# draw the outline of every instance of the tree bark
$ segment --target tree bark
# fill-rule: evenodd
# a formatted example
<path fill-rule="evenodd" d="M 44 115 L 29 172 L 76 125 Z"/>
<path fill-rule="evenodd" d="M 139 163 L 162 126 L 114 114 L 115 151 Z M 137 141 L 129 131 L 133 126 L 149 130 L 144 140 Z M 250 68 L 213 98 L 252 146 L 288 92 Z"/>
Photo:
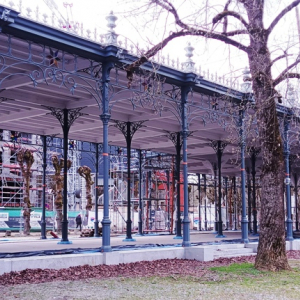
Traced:
<path fill-rule="evenodd" d="M 61 158 L 59 160 L 57 155 L 53 155 L 52 158 L 52 163 L 54 167 L 55 171 L 54 178 L 55 183 L 54 188 L 55 201 L 54 201 L 56 212 L 57 233 L 61 233 L 62 231 L 62 225 L 63 215 L 62 211 L 63 207 L 63 194 L 62 196 L 63 188 L 63 175 L 61 175 L 61 172 L 63 168 L 64 164 L 64 160 L 65 159 Z M 68 171 L 73 163 L 69 159 L 67 163 Z"/>
<path fill-rule="evenodd" d="M 30 186 L 31 168 L 34 162 L 34 158 L 32 153 L 30 150 L 26 149 L 22 149 L 18 152 L 17 156 L 17 160 L 19 164 L 24 182 L 24 190 L 23 199 L 24 203 L 23 206 L 24 228 L 24 234 L 29 236 L 31 227 L 30 224 L 31 203 L 30 200 Z"/>
<path fill-rule="evenodd" d="M 245 0 L 249 19 L 250 43 L 248 57 L 253 83 L 253 89 L 256 107 L 257 124 L 259 135 L 259 144 L 261 145 L 262 161 L 261 182 L 262 186 L 261 197 L 261 211 L 259 245 L 255 263 L 256 268 L 262 270 L 286 270 L 290 269 L 285 252 L 284 200 L 283 174 L 284 168 L 283 149 L 276 109 L 276 103 L 275 98 L 276 94 L 270 68 L 271 64 L 271 60 L 267 45 L 268 37 L 268 32 L 264 29 L 263 22 L 263 1 L 259 0 L 255 0 L 256 4 L 255 8 L 251 7 L 253 0 Z"/>
<path fill-rule="evenodd" d="M 91 174 L 91 170 L 90 168 L 86 166 L 83 166 L 78 168 L 78 172 L 80 176 L 84 178 L 86 183 L 86 196 L 87 202 L 86 209 L 87 211 L 91 211 L 92 207 L 92 196 L 91 191 L 92 185 L 95 183 L 92 181 Z"/>

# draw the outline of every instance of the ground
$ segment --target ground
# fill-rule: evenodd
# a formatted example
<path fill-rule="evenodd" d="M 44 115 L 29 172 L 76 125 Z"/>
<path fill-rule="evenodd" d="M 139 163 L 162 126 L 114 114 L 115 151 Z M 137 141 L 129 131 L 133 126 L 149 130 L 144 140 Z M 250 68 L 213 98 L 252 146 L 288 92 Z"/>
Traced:
<path fill-rule="evenodd" d="M 61 270 L 39 269 L 8 273 L 0 276 L 1 299 L 18 299 L 27 300 L 41 299 L 45 300 L 102 299 L 185 299 L 288 299 L 299 299 L 300 288 L 298 283 L 300 279 L 300 251 L 288 251 L 289 260 L 293 268 L 293 272 L 282 272 L 278 273 L 260 272 L 253 268 L 255 256 L 228 258 L 222 258 L 209 262 L 176 259 L 168 260 L 147 261 L 111 266 L 102 265 L 98 266 L 88 266 L 74 267 Z"/>

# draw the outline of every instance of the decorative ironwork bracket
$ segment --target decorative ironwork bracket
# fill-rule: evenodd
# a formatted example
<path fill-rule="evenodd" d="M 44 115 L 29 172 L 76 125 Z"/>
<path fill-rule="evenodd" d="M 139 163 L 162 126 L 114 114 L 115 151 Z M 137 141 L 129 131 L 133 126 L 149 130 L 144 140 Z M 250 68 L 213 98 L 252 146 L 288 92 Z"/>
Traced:
<path fill-rule="evenodd" d="M 179 142 L 180 148 L 181 150 L 183 142 L 183 137 L 181 133 L 182 132 L 172 132 L 166 131 L 166 137 L 167 137 L 171 140 L 175 147 L 177 147 L 178 139 L 178 135 L 180 140 Z M 187 132 L 187 137 L 191 136 L 192 135 L 194 131 L 191 131 Z"/>
<path fill-rule="evenodd" d="M 120 130 L 123 134 L 127 142 L 132 142 L 131 141 L 136 131 L 142 127 L 144 127 L 146 126 L 142 124 L 147 120 L 135 122 L 125 122 L 114 120 L 112 121 L 116 124 L 114 126 Z M 129 141 L 128 140 L 129 138 Z"/>
<path fill-rule="evenodd" d="M 210 142 L 210 146 L 213 148 L 216 153 L 218 153 L 222 154 L 224 150 L 228 144 L 227 142 L 221 141 L 217 141 L 215 140 Z"/>
<path fill-rule="evenodd" d="M 253 146 L 251 147 L 247 147 L 247 149 L 246 150 L 249 156 L 252 157 L 252 156 L 257 157 L 261 151 L 261 149 Z"/>
<path fill-rule="evenodd" d="M 63 109 L 46 106 L 43 105 L 43 108 L 44 107 L 51 111 L 51 113 L 50 114 L 56 117 L 60 123 L 63 129 L 65 126 L 66 125 L 68 129 L 69 130 L 75 120 L 81 116 L 85 115 L 87 115 L 81 112 L 80 111 L 86 107 L 81 107 L 73 109 Z M 68 114 L 68 117 L 67 124 L 64 124 L 65 120 L 64 119 L 64 114 L 66 110 Z"/>

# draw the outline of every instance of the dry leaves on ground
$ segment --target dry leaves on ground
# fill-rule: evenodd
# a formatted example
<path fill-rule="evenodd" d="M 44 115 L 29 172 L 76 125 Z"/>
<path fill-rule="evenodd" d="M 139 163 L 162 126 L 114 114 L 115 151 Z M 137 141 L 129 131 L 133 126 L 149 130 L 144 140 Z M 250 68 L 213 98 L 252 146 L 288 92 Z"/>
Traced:
<path fill-rule="evenodd" d="M 225 258 L 221 258 L 208 262 L 204 262 L 192 260 L 172 259 L 165 259 L 153 261 L 144 261 L 133 263 L 114 265 L 102 265 L 92 266 L 86 265 L 57 270 L 49 269 L 27 269 L 22 271 L 6 273 L 0 276 L 0 285 L 14 285 L 28 283 L 36 283 L 49 282 L 59 280 L 74 280 L 91 278 L 95 278 L 130 277 L 169 276 L 176 275 L 202 277 L 207 273 L 210 267 L 231 265 L 233 263 L 254 262 L 256 256 L 242 256 L 244 257 Z M 288 251 L 288 259 L 300 259 L 300 251 Z"/>

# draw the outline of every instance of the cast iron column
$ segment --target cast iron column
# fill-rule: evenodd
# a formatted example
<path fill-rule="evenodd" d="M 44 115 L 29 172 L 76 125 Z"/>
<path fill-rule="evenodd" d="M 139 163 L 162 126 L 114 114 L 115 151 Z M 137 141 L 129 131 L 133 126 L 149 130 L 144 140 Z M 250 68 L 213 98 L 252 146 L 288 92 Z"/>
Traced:
<path fill-rule="evenodd" d="M 168 137 L 173 143 L 175 147 L 176 152 L 175 163 L 175 174 L 176 172 L 175 178 L 177 182 L 176 189 L 176 208 L 177 206 L 176 215 L 176 235 L 173 239 L 182 239 L 181 228 L 181 220 L 180 199 L 180 168 L 181 154 L 180 156 L 182 145 L 182 137 L 179 132 L 168 132 Z"/>
<path fill-rule="evenodd" d="M 143 210 L 142 203 L 142 167 L 142 152 L 141 150 L 137 150 L 139 155 L 139 205 L 138 222 L 138 233 L 139 235 L 143 235 L 142 222 L 142 215 Z"/>
<path fill-rule="evenodd" d="M 251 164 L 252 182 L 253 186 L 252 188 L 252 192 L 253 202 L 252 200 L 253 208 L 253 235 L 258 235 L 257 224 L 257 217 L 256 198 L 256 159 L 259 153 L 260 153 L 260 149 L 259 148 L 251 147 L 248 150 L 251 160 Z"/>
<path fill-rule="evenodd" d="M 207 203 L 206 199 L 207 201 L 206 197 L 207 189 L 206 174 L 202 174 L 204 181 L 204 193 L 205 201 L 204 205 L 205 203 L 204 212 L 204 218 L 205 216 L 204 225 L 205 231 L 207 231 Z"/>
<path fill-rule="evenodd" d="M 63 131 L 63 156 L 64 160 L 63 169 L 64 176 L 63 185 L 63 210 L 62 233 L 62 238 L 60 244 L 69 244 L 73 243 L 68 240 L 68 195 L 67 186 L 68 180 L 67 182 L 68 164 L 68 136 L 69 130 L 74 121 L 79 117 L 84 114 L 80 112 L 84 107 L 77 108 L 73 109 L 59 109 L 51 107 L 45 106 L 47 108 L 51 111 L 51 115 L 55 116 L 59 121 L 62 127 Z"/>
<path fill-rule="evenodd" d="M 233 179 L 233 183 L 234 195 L 234 229 L 236 232 L 237 228 L 237 201 L 236 186 L 236 178 L 234 175 Z"/>
<path fill-rule="evenodd" d="M 46 239 L 46 224 L 45 215 L 46 193 L 46 176 L 47 158 L 47 151 L 46 136 L 41 136 L 42 141 L 43 145 L 43 161 L 42 165 L 43 171 L 43 180 L 42 199 L 42 209 L 41 228 L 41 239 Z"/>
<path fill-rule="evenodd" d="M 167 183 L 168 199 L 167 211 L 168 213 L 168 223 L 169 231 L 171 234 L 170 227 L 171 229 L 170 222 L 170 200 L 171 202 L 170 193 L 170 174 L 169 170 L 166 170 Z"/>
<path fill-rule="evenodd" d="M 295 185 L 294 189 L 295 195 L 295 205 L 296 217 L 295 215 L 296 219 L 296 232 L 299 232 L 299 228 L 298 213 L 298 178 L 297 173 L 294 173 L 294 179 Z"/>
<path fill-rule="evenodd" d="M 241 109 L 239 112 L 239 132 L 240 140 L 241 160 L 241 180 L 242 212 L 242 218 L 241 222 L 242 230 L 242 242 L 247 243 L 249 243 L 248 234 L 248 222 L 246 210 L 246 201 L 245 180 L 245 146 L 246 142 L 245 142 L 244 121 L 244 110 Z"/>
<path fill-rule="evenodd" d="M 248 232 L 251 233 L 252 231 L 251 223 L 252 221 L 251 212 L 252 212 L 251 195 L 251 183 L 250 170 L 251 169 L 247 168 L 247 179 L 248 195 L 248 218 L 249 216 L 248 225 Z"/>
<path fill-rule="evenodd" d="M 147 179 L 148 185 L 148 193 L 149 205 L 150 209 L 149 214 L 148 229 L 153 229 L 152 228 L 151 211 L 152 200 L 151 202 L 151 183 L 152 183 L 151 181 L 152 171 L 148 171 L 147 173 L 148 173 Z M 149 225 L 151 221 L 151 228 L 150 227 Z M 148 217 L 148 214 L 147 215 Z"/>
<path fill-rule="evenodd" d="M 198 172 L 197 176 L 198 180 L 198 197 L 199 201 L 198 212 L 198 217 L 199 231 L 201 231 L 201 192 L 200 188 L 201 190 L 200 179 L 200 175 Z"/>
<path fill-rule="evenodd" d="M 181 226 L 181 200 L 180 181 L 180 167 L 181 155 L 182 141 L 181 137 L 180 132 L 177 133 L 176 144 L 176 177 L 177 183 L 176 188 L 177 192 L 176 203 L 177 208 L 176 215 L 176 235 L 173 239 L 182 239 Z"/>
<path fill-rule="evenodd" d="M 108 129 L 108 124 L 111 116 L 109 106 L 109 99 L 108 94 L 109 92 L 110 72 L 114 65 L 113 63 L 107 62 L 102 65 L 102 114 L 100 115 L 103 125 L 103 150 L 102 154 L 103 158 L 103 203 L 103 218 L 101 222 L 102 226 L 102 243 L 101 252 L 111 252 L 112 250 L 110 242 L 110 226 L 111 222 L 109 216 L 109 183 L 108 179 L 109 173 L 109 160 Z"/>
<path fill-rule="evenodd" d="M 228 177 L 226 177 L 224 178 L 225 184 L 225 188 L 226 204 L 225 202 L 226 206 L 226 230 L 230 229 L 229 228 L 229 224 L 228 211 Z"/>
<path fill-rule="evenodd" d="M 289 160 L 289 165 L 290 179 L 292 176 L 292 172 L 293 174 L 292 169 L 293 171 L 292 167 L 294 163 L 297 158 L 297 155 L 291 154 L 290 153 Z M 297 203 L 295 203 L 295 210 L 297 210 Z M 291 180 L 290 182 L 290 192 L 292 188 L 291 184 Z M 290 194 L 290 203 L 292 203 L 291 200 L 291 191 Z M 292 204 L 291 206 L 291 211 L 292 211 Z M 292 212 L 291 213 L 291 217 L 293 215 Z M 292 224 L 294 223 L 292 218 Z M 294 186 L 294 190 L 295 192 L 295 188 Z M 295 198 L 296 200 L 296 195 Z M 296 214 L 297 216 L 297 211 Z M 293 229 L 293 224 L 292 227 Z"/>
<path fill-rule="evenodd" d="M 183 173 L 184 195 L 184 205 L 183 228 L 183 238 L 182 247 L 191 247 L 190 236 L 190 227 L 189 229 L 190 222 L 188 214 L 188 179 L 187 156 L 187 141 L 188 135 L 187 108 L 187 96 L 190 90 L 190 87 L 184 86 L 181 89 L 181 110 L 182 116 L 181 114 L 182 128 L 182 148 L 183 162 L 182 160 L 183 168 Z"/>
<path fill-rule="evenodd" d="M 286 176 L 284 181 L 286 188 L 286 206 L 287 214 L 286 225 L 287 229 L 286 240 L 288 241 L 292 241 L 293 239 L 293 232 L 292 225 L 293 227 L 291 216 L 291 200 L 290 185 L 291 179 L 290 181 L 289 166 L 289 162 L 290 150 L 288 133 L 290 129 L 290 121 L 287 117 L 284 120 L 284 148 L 285 168 Z"/>
<path fill-rule="evenodd" d="M 218 231 L 218 224 L 217 219 L 218 221 L 217 204 L 217 165 L 216 163 L 212 163 L 213 167 L 214 175 L 214 203 L 215 213 L 215 217 L 214 228 L 216 234 Z"/>
<path fill-rule="evenodd" d="M 127 155 L 127 211 L 126 232 L 126 238 L 122 241 L 134 241 L 136 240 L 132 238 L 132 233 L 131 206 L 131 171 L 131 144 L 133 136 L 138 129 L 142 127 L 142 124 L 146 121 L 132 122 L 125 122 L 115 121 L 116 127 L 122 132 L 124 136 L 126 141 Z"/>
<path fill-rule="evenodd" d="M 222 155 L 224 150 L 227 145 L 228 144 L 222 141 L 212 141 L 211 144 L 212 147 L 215 151 L 217 155 L 218 173 L 218 213 L 219 217 L 217 229 L 218 231 L 217 238 L 221 238 L 225 237 L 223 234 L 223 230 L 222 225 L 223 227 L 222 216 L 222 205 L 221 207 L 222 201 L 222 186 L 221 167 L 221 163 Z"/>
<path fill-rule="evenodd" d="M 100 237 L 99 232 L 99 228 L 98 211 L 98 179 L 99 161 L 99 150 L 98 146 L 100 146 L 96 143 L 94 144 L 95 150 L 95 212 L 94 231 L 94 237 Z"/>

